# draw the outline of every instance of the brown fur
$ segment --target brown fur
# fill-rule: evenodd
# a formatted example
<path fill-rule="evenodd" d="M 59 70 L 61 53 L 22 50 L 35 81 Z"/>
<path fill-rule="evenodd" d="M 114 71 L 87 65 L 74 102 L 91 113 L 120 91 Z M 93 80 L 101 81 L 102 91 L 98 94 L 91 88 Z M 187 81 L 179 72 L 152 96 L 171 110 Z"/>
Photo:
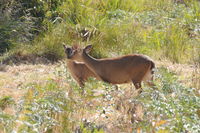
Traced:
<path fill-rule="evenodd" d="M 81 87 L 84 87 L 84 83 L 91 77 L 93 77 L 100 80 L 98 76 L 87 67 L 84 63 L 72 61 L 73 60 L 67 60 L 67 66 L 71 74 L 71 75 L 77 82 Z"/>
<path fill-rule="evenodd" d="M 115 58 L 96 59 L 92 57 L 88 54 L 92 47 L 91 44 L 84 49 L 72 48 L 72 54 L 71 59 L 74 60 L 80 61 L 85 63 L 89 69 L 96 73 L 103 81 L 114 84 L 120 84 L 125 83 L 132 82 L 136 88 L 137 89 L 141 88 L 141 82 L 144 81 L 150 84 L 152 83 L 153 77 L 153 70 L 155 67 L 155 63 L 148 57 L 144 55 L 135 54 L 123 56 Z"/>
<path fill-rule="evenodd" d="M 93 77 L 99 80 L 101 79 L 92 71 L 83 63 L 74 61 L 70 59 L 67 59 L 67 66 L 70 72 L 72 77 L 74 78 L 81 87 L 84 87 L 84 83 L 91 77 Z M 68 54 L 67 52 L 66 54 Z"/>

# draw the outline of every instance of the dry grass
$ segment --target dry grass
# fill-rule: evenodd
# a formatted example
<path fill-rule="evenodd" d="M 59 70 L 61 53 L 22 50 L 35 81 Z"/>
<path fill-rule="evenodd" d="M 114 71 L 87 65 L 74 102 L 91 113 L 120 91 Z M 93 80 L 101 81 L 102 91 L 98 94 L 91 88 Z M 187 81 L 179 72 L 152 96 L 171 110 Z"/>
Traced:
<path fill-rule="evenodd" d="M 15 66 L 6 66 L 4 67 L 4 71 L 0 71 L 0 97 L 5 96 L 11 96 L 15 99 L 18 100 L 23 94 L 26 90 L 23 90 L 22 87 L 32 83 L 36 83 L 43 82 L 47 79 L 51 78 L 55 78 L 55 74 L 54 76 L 53 71 L 55 69 L 56 65 L 21 65 L 17 66 L 13 65 Z"/>
<path fill-rule="evenodd" d="M 115 88 L 111 90 L 102 90 L 98 88 L 93 90 L 93 94 L 97 97 L 92 99 L 85 96 L 82 97 L 76 96 L 76 92 L 69 88 L 69 84 L 64 82 L 66 77 L 60 77 L 55 73 L 62 63 L 56 63 L 58 64 L 40 65 L 42 64 L 34 65 L 24 65 L 15 66 L 17 65 L 9 66 L 4 66 L 3 71 L 0 71 L 0 97 L 6 96 L 10 96 L 14 98 L 17 103 L 24 95 L 28 90 L 23 88 L 33 83 L 44 84 L 46 80 L 52 79 L 58 82 L 62 88 L 66 88 L 66 91 L 69 96 L 72 97 L 78 101 L 81 101 L 77 105 L 77 111 L 70 115 L 74 121 L 87 121 L 92 122 L 104 128 L 104 131 L 110 133 L 119 132 L 130 132 L 133 130 L 131 126 L 132 123 L 136 123 L 143 120 L 144 110 L 142 105 L 134 102 L 131 100 L 138 96 L 137 91 L 133 90 L 133 86 L 131 84 L 119 85 L 121 89 Z M 194 80 L 188 80 L 188 79 L 199 76 L 200 69 L 194 66 L 179 64 L 173 64 L 169 62 L 164 61 L 162 62 L 156 62 L 158 67 L 164 66 L 178 74 L 180 80 L 186 82 L 187 85 L 196 87 L 195 86 L 199 87 L 199 82 L 194 82 Z M 14 114 L 13 109 L 8 107 L 3 111 L 9 114 Z M 107 92 L 106 97 L 100 97 Z M 74 127 L 74 131 L 75 129 L 78 127 Z"/>
<path fill-rule="evenodd" d="M 200 64 L 191 65 L 185 64 L 178 64 L 170 62 L 170 61 L 165 60 L 163 61 L 157 61 L 156 63 L 158 67 L 166 67 L 168 70 L 173 72 L 178 75 L 178 77 L 179 81 L 185 85 L 196 88 L 199 90 L 200 90 Z"/>

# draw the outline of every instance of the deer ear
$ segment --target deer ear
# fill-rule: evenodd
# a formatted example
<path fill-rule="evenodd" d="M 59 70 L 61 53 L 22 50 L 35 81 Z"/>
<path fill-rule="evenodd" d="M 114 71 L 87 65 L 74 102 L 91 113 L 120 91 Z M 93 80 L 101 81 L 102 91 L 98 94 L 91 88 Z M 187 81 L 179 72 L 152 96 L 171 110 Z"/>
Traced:
<path fill-rule="evenodd" d="M 64 49 L 67 49 L 68 48 L 67 44 L 66 46 L 64 42 L 62 45 L 63 45 Z"/>
<path fill-rule="evenodd" d="M 92 45 L 89 45 L 85 47 L 84 50 L 87 54 L 88 53 L 92 50 Z"/>
<path fill-rule="evenodd" d="M 68 47 L 65 45 L 63 45 L 63 48 L 66 49 Z"/>

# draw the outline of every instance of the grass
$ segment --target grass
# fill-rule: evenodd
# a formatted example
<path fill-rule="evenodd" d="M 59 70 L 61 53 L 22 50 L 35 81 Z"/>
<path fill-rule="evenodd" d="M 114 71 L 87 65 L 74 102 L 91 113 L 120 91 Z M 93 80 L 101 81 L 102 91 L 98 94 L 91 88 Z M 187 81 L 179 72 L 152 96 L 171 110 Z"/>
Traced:
<path fill-rule="evenodd" d="M 14 104 L 14 102 L 13 98 L 9 96 L 4 96 L 6 97 L 2 97 L 0 100 L 0 106 L 1 110 L 3 110 L 8 106 L 12 104 Z"/>
<path fill-rule="evenodd" d="M 12 62 L 17 63 L 22 60 L 35 63 L 38 57 L 48 59 L 52 61 L 57 61 L 64 58 L 65 56 L 62 44 L 65 43 L 69 45 L 78 44 L 82 46 L 89 44 L 93 44 L 94 48 L 91 55 L 97 58 L 110 57 L 134 53 L 140 53 L 148 55 L 157 61 L 158 66 L 160 61 L 164 62 L 164 67 L 158 67 L 155 82 L 157 90 L 144 86 L 144 90 L 140 96 L 129 84 L 115 86 L 91 79 L 86 84 L 86 88 L 80 88 L 77 84 L 71 77 L 66 67 L 63 63 L 43 65 L 23 66 L 16 67 L 13 71 L 10 65 L 2 68 L 0 85 L 1 83 L 0 114 L 0 127 L 2 132 L 46 132 L 50 133 L 59 132 L 89 132 L 93 133 L 110 132 L 186 132 L 199 132 L 200 106 L 199 87 L 200 39 L 200 4 L 197 0 L 191 1 L 186 1 L 182 4 L 177 3 L 172 0 L 138 0 L 134 1 L 130 0 L 103 0 L 99 1 L 85 0 L 64 0 L 55 10 L 60 16 L 52 23 L 45 20 L 48 30 L 40 34 L 30 43 L 17 45 L 3 56 L 0 57 L 3 63 L 11 64 Z M 88 32 L 88 36 L 84 36 L 84 32 Z M 186 63 L 189 65 L 177 64 L 177 63 Z M 10 113 L 9 110 L 10 107 L 14 112 Z M 13 107 L 9 106 L 15 103 Z M 7 90 L 6 94 L 3 90 Z"/>
<path fill-rule="evenodd" d="M 76 82 L 72 79 L 64 63 L 60 63 L 54 66 L 54 69 L 48 69 L 48 75 L 45 75 L 45 71 L 42 71 L 45 67 L 38 66 L 38 71 L 45 76 L 39 80 L 42 82 L 34 82 L 35 76 L 32 82 L 26 81 L 21 86 L 21 90 L 26 90 L 13 108 L 17 112 L 10 114 L 5 110 L 10 106 L 6 106 L 4 111 L 1 112 L 0 119 L 0 124 L 2 131 L 7 132 L 15 131 L 18 132 L 67 132 L 78 131 L 96 133 L 116 131 L 125 132 L 139 131 L 148 132 L 199 132 L 199 109 L 200 101 L 197 88 L 187 87 L 183 84 L 179 82 L 179 76 L 164 67 L 160 67 L 156 72 L 156 76 L 155 83 L 158 89 L 156 90 L 143 85 L 144 89 L 141 95 L 139 95 L 130 84 L 119 85 L 118 88 L 112 85 L 107 84 L 103 82 L 91 79 L 86 83 L 86 87 L 84 89 L 79 87 Z M 34 71 L 34 69 L 30 69 L 30 71 Z M 29 67 L 23 69 L 25 70 Z"/>
<path fill-rule="evenodd" d="M 180 83 L 176 82 L 176 78 L 174 74 L 173 73 L 169 73 L 164 69 L 160 69 L 161 76 L 161 83 L 160 90 L 152 92 L 150 95 L 147 93 L 143 96 L 138 99 L 142 99 L 141 103 L 142 102 L 146 108 L 149 108 L 149 110 L 146 117 L 148 121 L 157 121 L 162 122 L 160 121 L 164 120 L 166 124 L 162 126 L 159 126 L 154 129 L 158 130 L 166 130 L 170 132 L 180 132 L 185 131 L 194 132 L 198 132 L 199 128 L 198 120 L 199 118 L 197 112 L 197 111 L 199 107 L 199 97 L 195 95 L 193 88 L 188 88 L 181 85 Z M 151 110 L 155 110 L 153 112 L 149 111 Z M 147 99 L 148 96 L 151 100 Z M 152 120 L 148 120 L 151 119 L 152 117 Z M 150 101 L 152 102 L 147 102 Z"/>
<path fill-rule="evenodd" d="M 95 49 L 92 55 L 99 58 L 102 57 L 109 57 L 115 55 L 120 55 L 134 53 L 140 53 L 149 55 L 156 59 L 168 59 L 174 62 L 183 63 L 194 63 L 199 62 L 199 39 L 200 34 L 199 27 L 200 5 L 198 1 L 188 1 L 183 4 L 176 3 L 172 0 L 156 0 L 150 1 L 146 0 L 138 1 L 132 1 L 128 0 L 126 1 L 118 0 L 98 1 L 94 2 L 90 0 L 84 1 L 77 0 L 76 1 L 66 0 L 55 10 L 60 13 L 59 22 L 54 22 L 54 24 L 46 22 L 49 27 L 47 31 L 39 35 L 29 44 L 30 48 L 23 45 L 23 44 L 9 52 L 14 54 L 6 54 L 1 60 L 7 59 L 10 55 L 14 55 L 18 53 L 28 53 L 24 56 L 32 55 L 46 58 L 55 61 L 64 58 L 64 53 L 62 47 L 62 42 L 71 45 L 76 44 L 85 45 L 89 43 L 94 45 Z M 89 36 L 83 37 L 83 30 L 89 31 Z"/>

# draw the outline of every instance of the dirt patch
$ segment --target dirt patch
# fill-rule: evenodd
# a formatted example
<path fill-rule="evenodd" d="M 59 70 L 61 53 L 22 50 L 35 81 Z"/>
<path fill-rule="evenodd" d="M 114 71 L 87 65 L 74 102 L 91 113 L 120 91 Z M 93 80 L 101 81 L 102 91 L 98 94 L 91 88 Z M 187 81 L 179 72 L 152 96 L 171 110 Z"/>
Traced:
<path fill-rule="evenodd" d="M 58 61 L 52 57 L 53 58 L 48 58 L 39 56 L 34 54 L 30 54 L 26 55 L 27 54 L 21 54 L 20 52 L 18 53 L 17 53 L 6 58 L 1 61 L 2 64 L 8 65 L 12 65 L 15 64 L 13 65 L 28 64 L 47 64 L 52 63 L 56 61 Z"/>
<path fill-rule="evenodd" d="M 56 65 L 51 64 L 47 65 L 39 64 L 35 65 L 29 64 L 25 64 L 21 65 L 11 65 L 13 66 L 8 65 L 4 65 L 3 71 L 0 71 L 0 97 L 5 96 L 10 96 L 14 98 L 15 100 L 19 100 L 24 94 L 26 91 L 26 89 L 24 89 L 25 86 L 32 83 L 37 83 L 42 82 L 50 78 L 54 78 L 55 75 L 53 73 L 56 66 Z"/>
<path fill-rule="evenodd" d="M 177 64 L 167 61 L 156 61 L 157 68 L 158 67 L 164 67 L 178 75 L 178 78 L 179 82 L 180 82 L 188 86 L 196 88 L 199 90 L 200 90 L 200 64 L 191 65 L 185 64 Z"/>

